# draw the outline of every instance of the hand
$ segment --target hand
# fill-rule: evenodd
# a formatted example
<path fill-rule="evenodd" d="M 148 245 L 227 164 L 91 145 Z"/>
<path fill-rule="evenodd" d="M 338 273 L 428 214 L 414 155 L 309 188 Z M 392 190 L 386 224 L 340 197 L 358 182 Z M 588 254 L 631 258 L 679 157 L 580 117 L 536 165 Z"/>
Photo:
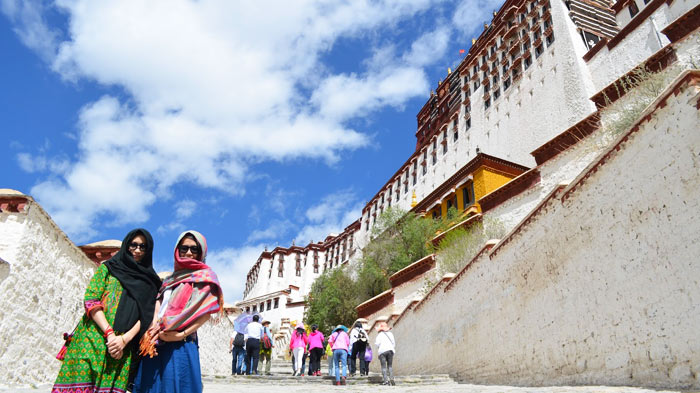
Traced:
<path fill-rule="evenodd" d="M 164 331 L 166 332 L 161 332 L 158 337 L 162 340 L 168 342 L 184 341 L 186 337 L 184 333 L 183 332 L 173 331 Z"/>
<path fill-rule="evenodd" d="M 109 353 L 113 358 L 117 359 L 116 355 L 121 352 L 122 352 L 125 346 L 125 342 L 121 336 L 117 336 L 113 334 L 110 334 L 107 339 L 106 347 Z"/>

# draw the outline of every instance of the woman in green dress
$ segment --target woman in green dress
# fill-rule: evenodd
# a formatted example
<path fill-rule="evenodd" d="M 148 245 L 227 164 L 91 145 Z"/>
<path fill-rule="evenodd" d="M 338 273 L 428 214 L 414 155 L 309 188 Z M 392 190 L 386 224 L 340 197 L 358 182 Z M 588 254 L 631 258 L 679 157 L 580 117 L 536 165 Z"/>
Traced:
<path fill-rule="evenodd" d="M 62 366 L 52 389 L 52 393 L 101 393 L 110 392 L 121 393 L 126 392 L 133 356 L 137 356 L 139 339 L 149 326 L 153 318 L 156 294 L 161 285 L 161 281 L 152 266 L 153 241 L 149 232 L 144 229 L 135 229 L 127 234 L 122 243 L 121 248 L 112 258 L 101 265 L 91 280 L 85 293 L 84 300 L 85 312 L 75 331 L 71 342 L 66 351 Z"/>

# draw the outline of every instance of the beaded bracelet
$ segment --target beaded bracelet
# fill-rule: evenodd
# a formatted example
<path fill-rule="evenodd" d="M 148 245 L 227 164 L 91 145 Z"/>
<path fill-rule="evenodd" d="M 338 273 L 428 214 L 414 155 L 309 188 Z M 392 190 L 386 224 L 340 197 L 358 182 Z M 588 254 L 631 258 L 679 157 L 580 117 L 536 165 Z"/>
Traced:
<path fill-rule="evenodd" d="M 114 333 L 113 329 L 110 326 L 104 333 L 104 337 L 105 339 L 108 338 L 109 335 Z"/>

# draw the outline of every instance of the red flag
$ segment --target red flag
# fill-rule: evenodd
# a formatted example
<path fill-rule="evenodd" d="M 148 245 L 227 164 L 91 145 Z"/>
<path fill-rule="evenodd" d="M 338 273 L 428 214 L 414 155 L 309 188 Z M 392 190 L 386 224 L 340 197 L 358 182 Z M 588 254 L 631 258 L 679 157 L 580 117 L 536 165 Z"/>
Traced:
<path fill-rule="evenodd" d="M 465 52 L 465 50 L 464 49 L 460 49 L 459 52 L 460 54 L 464 54 Z"/>

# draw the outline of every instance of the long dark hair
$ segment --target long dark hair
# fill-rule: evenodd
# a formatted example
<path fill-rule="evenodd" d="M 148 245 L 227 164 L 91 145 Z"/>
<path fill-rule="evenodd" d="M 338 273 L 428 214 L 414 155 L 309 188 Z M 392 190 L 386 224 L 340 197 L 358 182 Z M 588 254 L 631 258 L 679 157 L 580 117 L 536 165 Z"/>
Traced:
<path fill-rule="evenodd" d="M 305 334 L 305 330 L 303 328 L 299 327 L 295 329 L 295 334 L 297 334 L 297 337 L 301 337 Z"/>

